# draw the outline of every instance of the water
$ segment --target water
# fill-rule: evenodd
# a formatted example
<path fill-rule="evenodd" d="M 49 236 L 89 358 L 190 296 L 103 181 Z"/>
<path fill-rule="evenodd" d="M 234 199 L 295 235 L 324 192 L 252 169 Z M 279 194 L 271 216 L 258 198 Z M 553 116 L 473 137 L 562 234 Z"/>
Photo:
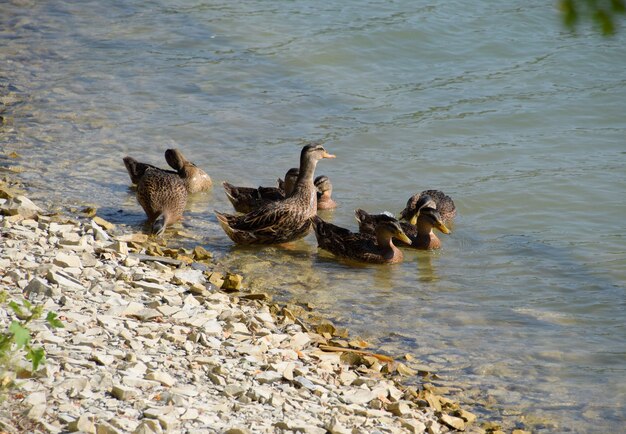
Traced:
<path fill-rule="evenodd" d="M 481 401 L 472 410 L 536 432 L 617 432 L 624 428 L 626 387 L 626 250 L 624 241 L 626 206 L 626 31 L 609 40 L 583 28 L 576 37 L 564 31 L 551 2 L 476 2 L 370 1 L 314 2 L 305 0 L 220 2 L 204 1 L 79 2 L 18 0 L 0 4 L 0 81 L 8 122 L 0 133 L 3 152 L 18 151 L 31 196 L 47 204 L 95 204 L 106 218 L 139 229 L 144 215 L 133 196 L 121 159 L 125 154 L 163 166 L 162 152 L 176 145 L 214 178 L 214 190 L 193 199 L 183 226 L 196 237 L 181 242 L 202 244 L 216 252 L 222 262 L 245 273 L 250 287 L 270 288 L 277 297 L 315 303 L 320 310 L 392 355 L 414 354 L 460 390 L 457 399 Z M 292 248 L 236 249 L 220 229 L 211 210 L 231 210 L 219 184 L 223 179 L 238 185 L 270 185 L 296 163 L 303 142 L 320 139 L 338 159 L 321 161 L 317 170 L 331 178 L 339 208 L 323 217 L 354 229 L 353 209 L 399 212 L 410 195 L 427 188 L 440 188 L 453 197 L 460 211 L 451 236 L 441 235 L 444 247 L 438 252 L 407 252 L 405 262 L 397 266 L 350 267 L 317 250 L 312 235 Z"/>

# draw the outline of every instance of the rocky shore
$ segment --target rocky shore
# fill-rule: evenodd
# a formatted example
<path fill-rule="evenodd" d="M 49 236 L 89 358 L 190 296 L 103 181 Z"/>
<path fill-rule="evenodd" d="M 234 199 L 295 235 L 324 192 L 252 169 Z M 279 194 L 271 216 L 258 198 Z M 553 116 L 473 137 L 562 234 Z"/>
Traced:
<path fill-rule="evenodd" d="M 219 269 L 202 247 L 186 251 L 157 244 L 143 234 L 133 234 L 98 217 L 92 208 L 73 215 L 50 215 L 29 200 L 6 179 L 0 183 L 0 289 L 16 300 L 24 297 L 58 314 L 65 328 L 50 330 L 43 321 L 31 323 L 35 344 L 44 347 L 47 361 L 34 373 L 17 369 L 17 384 L 0 405 L 0 430 L 4 433 L 32 432 L 141 433 L 271 433 L 294 432 L 319 433 L 393 433 L 498 432 L 498 427 L 475 422 L 475 416 L 441 394 L 441 390 L 424 380 L 419 387 L 407 387 L 402 383 L 407 376 L 432 374 L 411 368 L 410 358 L 399 361 L 378 353 L 329 324 L 309 321 L 303 308 L 273 304 L 268 294 L 247 292 L 242 277 Z M 0 310 L 0 327 L 5 330 L 11 320 L 11 313 L 3 306 Z"/>

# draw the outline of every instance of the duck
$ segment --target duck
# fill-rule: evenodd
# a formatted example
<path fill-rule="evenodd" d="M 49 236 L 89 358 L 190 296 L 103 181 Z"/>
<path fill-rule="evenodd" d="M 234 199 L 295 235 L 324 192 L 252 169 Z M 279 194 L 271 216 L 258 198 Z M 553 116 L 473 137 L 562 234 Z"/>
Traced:
<path fill-rule="evenodd" d="M 320 175 L 315 179 L 314 183 L 318 191 L 317 196 L 317 210 L 328 210 L 336 208 L 337 204 L 331 197 L 332 193 L 332 185 L 329 179 L 326 175 Z"/>
<path fill-rule="evenodd" d="M 327 222 L 317 216 L 311 218 L 319 248 L 327 251 L 339 257 L 359 262 L 383 264 L 389 264 L 402 262 L 404 253 L 393 244 L 393 239 L 398 239 L 410 245 L 411 241 L 404 232 L 398 220 L 388 215 L 382 215 L 374 224 L 374 234 L 362 233 L 354 233 L 349 230 Z"/>
<path fill-rule="evenodd" d="M 221 226 L 231 240 L 238 244 L 282 244 L 297 240 L 307 235 L 311 228 L 311 218 L 317 214 L 317 191 L 314 184 L 314 174 L 318 161 L 325 159 L 336 158 L 334 154 L 329 154 L 321 143 L 312 143 L 303 147 L 301 151 L 299 173 L 294 189 L 291 195 L 281 200 L 270 202 L 246 214 L 240 215 L 232 215 L 214 211 Z"/>
<path fill-rule="evenodd" d="M 419 193 L 415 194 L 408 199 L 406 206 L 400 213 L 400 220 L 410 220 L 411 216 L 414 220 L 417 216 L 416 207 L 418 203 L 423 196 L 427 196 L 434 200 L 435 204 L 432 208 L 436 208 L 445 224 L 450 224 L 456 215 L 456 207 L 451 197 L 439 190 L 426 190 Z M 415 225 L 415 221 L 409 221 L 414 225 Z"/>
<path fill-rule="evenodd" d="M 209 175 L 203 170 L 199 168 L 193 163 L 186 159 L 182 152 L 177 149 L 167 149 L 165 152 L 165 159 L 168 164 L 173 170 L 162 169 L 150 164 L 140 162 L 130 156 L 126 156 L 123 160 L 132 183 L 137 185 L 147 169 L 160 170 L 166 173 L 172 174 L 176 174 L 183 180 L 189 194 L 210 190 L 212 185 L 212 181 Z"/>
<path fill-rule="evenodd" d="M 182 219 L 188 196 L 188 187 L 184 180 L 176 172 L 166 171 L 153 167 L 147 166 L 142 169 L 142 176 L 138 179 L 136 196 L 139 203 L 144 210 L 147 216 L 147 220 L 151 227 L 152 232 L 158 236 L 162 236 L 166 228 L 170 225 Z"/>
<path fill-rule="evenodd" d="M 235 210 L 241 213 L 248 213 L 269 202 L 281 200 L 288 196 L 293 192 L 299 173 L 299 168 L 290 168 L 285 175 L 285 180 L 278 178 L 278 187 L 260 187 L 256 188 L 235 186 L 225 181 L 222 184 L 228 198 Z"/>
<path fill-rule="evenodd" d="M 442 218 L 435 206 L 435 201 L 429 196 L 425 195 L 420 198 L 415 207 L 415 214 L 407 217 L 416 223 L 400 222 L 400 226 L 411 242 L 407 243 L 400 239 L 396 240 L 402 244 L 400 245 L 422 250 L 433 250 L 441 247 L 441 242 L 432 229 L 436 229 L 445 234 L 452 233 L 444 223 Z M 371 235 L 375 233 L 375 227 L 378 221 L 387 219 L 393 216 L 387 213 L 379 214 L 369 214 L 360 208 L 355 211 L 355 216 L 359 224 L 359 232 Z"/>

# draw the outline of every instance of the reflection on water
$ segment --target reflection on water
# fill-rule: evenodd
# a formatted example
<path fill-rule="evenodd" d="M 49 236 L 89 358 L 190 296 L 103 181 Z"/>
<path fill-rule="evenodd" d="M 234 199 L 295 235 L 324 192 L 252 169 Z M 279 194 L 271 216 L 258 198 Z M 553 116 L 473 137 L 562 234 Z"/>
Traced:
<path fill-rule="evenodd" d="M 121 160 L 126 154 L 164 167 L 163 150 L 177 146 L 215 180 L 213 191 L 192 196 L 177 241 L 189 246 L 200 244 L 214 251 L 219 262 L 244 274 L 246 284 L 255 290 L 271 291 L 277 298 L 314 304 L 323 312 L 392 355 L 413 354 L 458 390 L 461 397 L 481 400 L 476 410 L 517 422 L 522 411 L 526 426 L 535 431 L 618 432 L 625 417 L 626 339 L 626 251 L 624 247 L 626 204 L 625 108 L 626 31 L 609 40 L 584 31 L 576 37 L 561 32 L 553 6 L 545 2 L 474 2 L 470 11 L 459 0 L 424 6 L 411 1 L 383 2 L 230 2 L 177 0 L 173 2 L 5 2 L 0 6 L 1 110 L 7 121 L 0 129 L 1 150 L 18 152 L 32 196 L 45 204 L 94 205 L 105 219 L 140 231 L 144 219 Z M 296 163 L 303 142 L 320 139 L 338 159 L 319 163 L 317 172 L 330 177 L 339 208 L 322 217 L 356 231 L 353 209 L 400 212 L 410 195 L 428 188 L 440 188 L 453 197 L 460 211 L 451 235 L 440 235 L 444 247 L 438 252 L 405 251 L 405 263 L 392 266 L 352 266 L 318 250 L 313 235 L 286 247 L 234 247 L 217 223 L 212 210 L 232 210 L 219 184 L 223 179 L 238 185 L 271 185 Z"/>

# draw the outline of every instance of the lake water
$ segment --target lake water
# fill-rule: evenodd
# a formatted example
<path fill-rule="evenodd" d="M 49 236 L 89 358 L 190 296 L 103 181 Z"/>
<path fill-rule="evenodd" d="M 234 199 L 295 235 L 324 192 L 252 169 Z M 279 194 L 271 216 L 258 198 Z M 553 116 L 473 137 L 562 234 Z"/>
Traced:
<path fill-rule="evenodd" d="M 552 1 L 354 1 L 231 1 L 185 0 L 115 1 L 13 0 L 0 3 L 0 91 L 7 123 L 0 131 L 2 152 L 18 151 L 31 196 L 46 204 L 94 204 L 107 219 L 140 229 L 144 214 L 134 198 L 121 158 L 127 154 L 164 167 L 163 151 L 177 146 L 216 181 L 212 192 L 193 197 L 183 228 L 196 236 L 181 243 L 199 243 L 214 251 L 221 261 L 245 274 L 249 287 L 268 289 L 280 299 L 314 303 L 322 312 L 395 357 L 411 352 L 459 389 L 456 399 L 480 402 L 471 410 L 535 432 L 622 432 L 626 411 L 626 30 L 609 39 L 583 27 L 576 36 L 564 30 Z M 440 188 L 453 197 L 459 212 L 451 235 L 440 235 L 444 248 L 435 252 L 407 252 L 402 265 L 351 267 L 317 251 L 313 234 L 291 248 L 234 248 L 217 223 L 211 210 L 232 211 L 219 183 L 224 180 L 239 185 L 270 185 L 298 162 L 299 149 L 310 140 L 322 140 L 337 159 L 320 161 L 317 173 L 330 176 L 339 208 L 322 216 L 348 228 L 356 228 L 353 209 L 400 212 L 409 196 L 426 188 Z"/>

